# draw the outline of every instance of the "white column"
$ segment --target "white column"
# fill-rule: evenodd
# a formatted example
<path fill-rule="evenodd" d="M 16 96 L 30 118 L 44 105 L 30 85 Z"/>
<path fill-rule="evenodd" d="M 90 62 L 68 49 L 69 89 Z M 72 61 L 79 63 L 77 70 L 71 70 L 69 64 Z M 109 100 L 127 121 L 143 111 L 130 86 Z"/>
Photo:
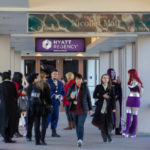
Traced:
<path fill-rule="evenodd" d="M 116 72 L 116 75 L 119 76 L 119 49 L 114 49 L 112 53 L 112 61 L 113 59 L 112 69 L 113 67 Z"/>
<path fill-rule="evenodd" d="M 150 62 L 150 36 L 139 36 L 136 43 L 137 51 L 137 59 L 136 57 L 137 63 L 137 68 L 139 76 L 141 79 L 143 83 L 144 87 L 144 92 L 142 97 L 141 98 L 141 107 L 139 113 L 139 118 L 138 131 L 141 132 L 150 133 L 150 118 L 149 120 L 150 112 Z"/>
<path fill-rule="evenodd" d="M 107 71 L 110 67 L 110 53 L 100 53 L 100 79 L 102 75 L 106 73 L 107 73 Z"/>
<path fill-rule="evenodd" d="M 10 36 L 6 35 L 7 36 L 1 36 L 0 34 L 0 72 L 2 72 L 7 71 L 11 69 L 11 60 L 10 62 L 11 58 L 10 60 L 11 55 L 10 46 Z"/>
<path fill-rule="evenodd" d="M 95 102 L 95 100 L 93 98 L 93 94 L 95 87 L 96 78 L 95 74 L 96 66 L 95 68 L 96 61 L 94 60 L 88 60 L 88 76 L 87 81 L 88 79 L 88 85 L 91 97 L 92 103 L 93 106 Z"/>
<path fill-rule="evenodd" d="M 133 55 L 132 50 L 132 44 L 130 43 L 131 44 L 127 44 L 125 48 L 126 53 L 125 56 L 126 54 L 126 59 L 125 64 L 126 62 L 125 66 L 126 64 L 125 69 L 125 74 L 126 72 L 125 77 L 125 82 L 127 83 L 129 79 L 128 70 L 132 69 L 133 62 L 132 64 L 133 60 L 132 62 L 132 53 Z M 129 93 L 129 90 L 127 85 L 126 88 L 126 99 Z"/>
<path fill-rule="evenodd" d="M 11 51 L 11 55 L 10 59 L 11 63 L 11 70 L 12 76 L 15 70 L 15 53 L 13 48 L 11 48 L 10 51 Z"/>

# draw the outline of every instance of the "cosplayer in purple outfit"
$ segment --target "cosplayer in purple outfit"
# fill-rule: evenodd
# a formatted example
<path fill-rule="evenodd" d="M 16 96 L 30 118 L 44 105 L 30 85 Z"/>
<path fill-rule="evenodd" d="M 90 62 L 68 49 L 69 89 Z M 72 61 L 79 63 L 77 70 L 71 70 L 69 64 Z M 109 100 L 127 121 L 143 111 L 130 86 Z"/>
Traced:
<path fill-rule="evenodd" d="M 120 80 L 116 79 L 116 73 L 114 69 L 112 68 L 111 68 L 107 70 L 107 73 L 110 77 L 112 84 L 113 88 L 114 86 L 115 91 L 116 107 L 116 112 L 114 113 L 115 129 L 115 134 L 117 135 L 121 135 L 120 130 L 121 132 L 121 116 L 122 112 L 121 114 L 122 110 L 122 91 L 121 84 Z"/>
<path fill-rule="evenodd" d="M 130 138 L 131 137 L 136 137 L 136 131 L 138 120 L 138 110 L 140 106 L 140 96 L 143 92 L 143 85 L 139 77 L 138 76 L 137 71 L 134 69 L 132 69 L 128 71 L 129 75 L 128 88 L 129 86 L 130 92 L 130 93 L 127 100 L 126 105 L 126 111 L 127 115 L 126 120 L 126 129 L 123 134 L 126 138 L 127 137 L 129 136 L 129 131 L 131 124 L 131 117 L 133 116 L 132 126 L 132 130 L 130 134 Z"/>

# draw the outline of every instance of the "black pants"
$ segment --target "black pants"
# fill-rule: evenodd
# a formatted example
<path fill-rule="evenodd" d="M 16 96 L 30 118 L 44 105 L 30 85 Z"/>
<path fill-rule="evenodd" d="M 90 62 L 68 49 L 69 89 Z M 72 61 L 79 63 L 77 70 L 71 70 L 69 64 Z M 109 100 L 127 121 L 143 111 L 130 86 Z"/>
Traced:
<path fill-rule="evenodd" d="M 10 132 L 10 128 L 9 125 L 6 129 L 5 127 L 4 140 L 6 141 L 10 140 L 12 138 Z"/>
<path fill-rule="evenodd" d="M 30 110 L 27 110 L 26 123 L 27 134 L 26 137 L 28 138 L 32 138 L 32 131 L 34 119 L 34 117 Z"/>
<path fill-rule="evenodd" d="M 36 142 L 40 142 L 40 139 L 43 143 L 45 139 L 46 129 L 46 122 L 47 116 L 35 116 L 34 120 L 34 124 L 35 136 L 35 140 Z M 40 128 L 40 122 L 42 118 L 41 131 Z"/>
<path fill-rule="evenodd" d="M 69 106 L 66 105 L 65 108 L 65 110 L 68 122 L 72 122 L 73 121 L 73 117 L 71 111 L 69 110 Z"/>
<path fill-rule="evenodd" d="M 18 114 L 17 118 L 16 123 L 17 121 L 17 128 L 16 133 L 19 133 L 19 121 L 21 116 L 21 112 L 22 112 L 18 107 L 18 112 L 17 116 Z"/>
<path fill-rule="evenodd" d="M 108 140 L 107 139 L 107 138 L 110 139 L 111 138 L 112 124 L 111 124 L 109 119 L 108 118 L 107 114 L 103 114 L 103 123 L 101 127 L 101 134 L 104 141 Z"/>

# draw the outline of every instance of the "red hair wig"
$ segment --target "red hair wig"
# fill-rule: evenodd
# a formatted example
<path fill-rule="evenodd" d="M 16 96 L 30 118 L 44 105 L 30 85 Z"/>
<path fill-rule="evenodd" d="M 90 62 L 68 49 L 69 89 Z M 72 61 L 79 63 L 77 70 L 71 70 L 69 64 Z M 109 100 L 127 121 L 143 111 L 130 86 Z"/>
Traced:
<path fill-rule="evenodd" d="M 130 69 L 128 72 L 130 76 L 129 78 L 128 85 L 131 85 L 131 83 L 134 79 L 140 83 L 143 88 L 143 85 L 140 79 L 136 70 L 134 69 Z"/>

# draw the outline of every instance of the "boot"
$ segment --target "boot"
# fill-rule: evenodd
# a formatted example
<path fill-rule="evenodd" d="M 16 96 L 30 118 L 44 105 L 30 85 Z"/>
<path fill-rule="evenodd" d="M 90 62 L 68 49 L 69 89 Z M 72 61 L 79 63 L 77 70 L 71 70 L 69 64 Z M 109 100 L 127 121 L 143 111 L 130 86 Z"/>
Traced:
<path fill-rule="evenodd" d="M 56 129 L 52 129 L 52 137 L 59 137 L 61 136 L 56 133 Z"/>
<path fill-rule="evenodd" d="M 125 137 L 128 137 L 129 133 L 129 129 L 131 124 L 131 113 L 127 113 L 126 125 L 126 129 L 123 134 Z"/>
<path fill-rule="evenodd" d="M 68 127 L 64 128 L 64 130 L 72 130 L 72 122 L 68 122 Z"/>
<path fill-rule="evenodd" d="M 74 129 L 75 128 L 75 124 L 73 120 L 71 123 L 72 129 Z"/>
<path fill-rule="evenodd" d="M 116 135 L 121 135 L 121 134 L 118 127 L 117 129 L 116 127 L 115 132 Z"/>
<path fill-rule="evenodd" d="M 133 115 L 133 127 L 130 137 L 136 137 L 136 127 L 137 129 L 138 116 L 137 115 Z"/>

